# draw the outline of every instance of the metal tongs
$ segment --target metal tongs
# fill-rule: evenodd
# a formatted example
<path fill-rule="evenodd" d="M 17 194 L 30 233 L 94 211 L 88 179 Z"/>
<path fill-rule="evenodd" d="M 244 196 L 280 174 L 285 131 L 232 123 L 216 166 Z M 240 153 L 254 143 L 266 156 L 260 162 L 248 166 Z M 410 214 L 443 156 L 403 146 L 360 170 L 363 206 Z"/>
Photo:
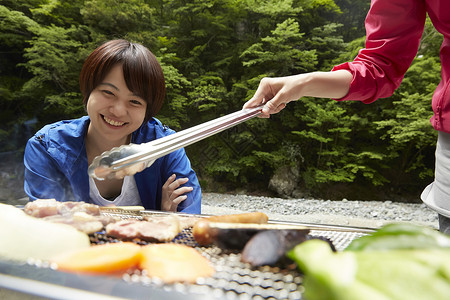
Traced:
<path fill-rule="evenodd" d="M 151 165 L 155 160 L 172 152 L 206 138 L 250 119 L 260 114 L 263 106 L 259 107 L 244 109 L 204 123 L 147 143 L 122 145 L 105 152 L 95 158 L 89 167 L 88 172 L 89 176 L 99 180 L 115 178 L 122 178 L 128 175 L 133 175 L 143 170 Z"/>

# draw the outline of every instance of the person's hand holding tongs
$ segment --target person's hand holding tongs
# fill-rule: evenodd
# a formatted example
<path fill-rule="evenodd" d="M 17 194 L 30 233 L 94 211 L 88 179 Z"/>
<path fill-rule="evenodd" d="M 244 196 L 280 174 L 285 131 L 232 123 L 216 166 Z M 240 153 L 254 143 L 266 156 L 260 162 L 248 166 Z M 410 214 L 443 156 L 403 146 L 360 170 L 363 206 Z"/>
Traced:
<path fill-rule="evenodd" d="M 103 153 L 94 159 L 88 170 L 89 176 L 101 180 L 108 178 L 113 178 L 120 179 L 126 176 L 140 172 L 151 165 L 155 160 L 172 152 L 220 132 L 250 119 L 260 114 L 263 106 L 251 108 L 247 108 L 201 124 L 162 138 L 147 143 L 123 145 L 112 149 Z"/>

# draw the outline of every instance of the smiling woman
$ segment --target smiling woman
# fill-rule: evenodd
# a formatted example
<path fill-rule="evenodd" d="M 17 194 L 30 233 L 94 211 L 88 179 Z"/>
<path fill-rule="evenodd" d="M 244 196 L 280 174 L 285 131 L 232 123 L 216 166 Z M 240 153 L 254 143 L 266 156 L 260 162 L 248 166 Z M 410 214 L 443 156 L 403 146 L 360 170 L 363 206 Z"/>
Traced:
<path fill-rule="evenodd" d="M 85 107 L 88 115 L 78 119 L 61 121 L 46 126 L 36 133 L 27 143 L 24 159 L 25 167 L 25 190 L 31 201 L 40 198 L 54 198 L 59 201 L 83 201 L 103 205 L 142 205 L 147 209 L 200 213 L 201 190 L 197 179 L 183 148 L 171 153 L 157 160 L 152 166 L 137 174 L 119 179 L 109 179 L 102 181 L 89 178 L 87 170 L 89 165 L 95 157 L 112 148 L 131 143 L 138 144 L 151 141 L 175 133 L 154 117 L 162 106 L 165 95 L 165 83 L 162 69 L 155 56 L 144 46 L 124 40 L 114 40 L 105 43 L 93 51 L 86 60 L 80 73 L 80 86 Z"/>

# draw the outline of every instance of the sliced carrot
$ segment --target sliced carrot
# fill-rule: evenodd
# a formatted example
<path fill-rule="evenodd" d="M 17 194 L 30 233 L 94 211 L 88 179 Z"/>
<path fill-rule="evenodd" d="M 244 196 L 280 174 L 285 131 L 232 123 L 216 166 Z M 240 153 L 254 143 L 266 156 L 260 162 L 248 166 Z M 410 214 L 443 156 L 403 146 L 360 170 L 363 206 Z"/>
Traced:
<path fill-rule="evenodd" d="M 188 282 L 193 283 L 200 277 L 208 277 L 213 275 L 215 271 L 208 260 L 195 249 L 185 245 L 169 243 L 167 244 L 155 244 L 144 246 L 142 248 L 142 260 L 141 258 L 140 268 L 147 271 L 148 276 L 153 277 L 157 277 L 167 283 L 180 282 Z"/>
<path fill-rule="evenodd" d="M 138 245 L 131 242 L 124 242 L 122 243 L 113 243 L 93 246 L 75 251 L 69 252 L 56 257 L 53 261 L 58 265 L 58 269 L 69 272 L 104 273 L 108 274 L 122 272 L 134 267 L 138 266 L 141 259 L 141 246 Z"/>

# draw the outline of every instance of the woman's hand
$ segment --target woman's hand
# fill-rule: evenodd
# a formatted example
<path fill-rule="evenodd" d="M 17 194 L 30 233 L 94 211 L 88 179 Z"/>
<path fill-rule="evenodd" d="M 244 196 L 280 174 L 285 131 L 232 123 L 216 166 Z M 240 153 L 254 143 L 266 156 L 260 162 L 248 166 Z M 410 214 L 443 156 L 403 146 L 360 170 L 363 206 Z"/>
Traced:
<path fill-rule="evenodd" d="M 325 98 L 334 98 L 336 99 L 344 97 L 348 92 L 353 75 L 349 71 L 343 70 L 329 72 L 317 72 L 307 73 L 283 77 L 278 77 L 272 78 L 266 77 L 261 80 L 257 90 L 252 98 L 244 104 L 243 108 L 250 108 L 265 104 L 259 117 L 266 118 L 270 117 L 270 114 L 274 114 L 279 112 L 286 107 L 287 103 L 297 100 L 305 96 Z"/>
<path fill-rule="evenodd" d="M 286 107 L 286 104 L 292 101 L 299 99 L 301 96 L 299 90 L 299 75 L 273 78 L 266 77 L 261 80 L 257 90 L 252 98 L 244 104 L 243 108 L 255 107 L 260 105 L 265 104 L 263 108 L 262 113 L 259 117 L 266 118 L 270 117 L 270 114 L 274 114 L 279 112 Z"/>
<path fill-rule="evenodd" d="M 161 211 L 169 211 L 176 212 L 179 204 L 187 198 L 187 195 L 184 194 L 190 192 L 194 189 L 191 187 L 179 187 L 185 184 L 190 179 L 186 178 L 180 178 L 176 180 L 176 175 L 174 174 L 169 177 L 165 183 L 162 188 L 162 192 Z"/>

